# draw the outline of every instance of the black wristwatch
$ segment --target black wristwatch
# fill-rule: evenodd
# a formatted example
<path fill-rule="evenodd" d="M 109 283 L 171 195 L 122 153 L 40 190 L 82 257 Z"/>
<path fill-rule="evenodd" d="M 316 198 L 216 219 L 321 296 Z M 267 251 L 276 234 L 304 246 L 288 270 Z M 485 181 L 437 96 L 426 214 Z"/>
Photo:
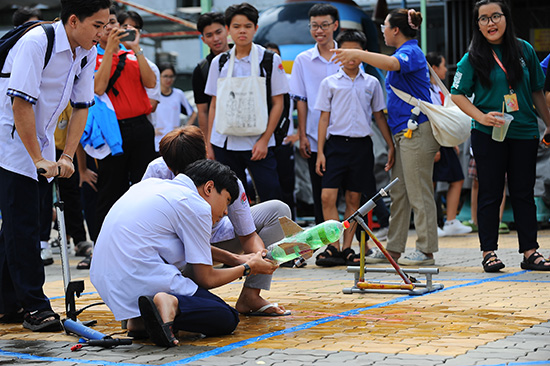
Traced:
<path fill-rule="evenodd" d="M 243 276 L 247 276 L 251 273 L 251 269 L 249 265 L 245 263 L 244 265 L 243 263 L 244 269 Z"/>

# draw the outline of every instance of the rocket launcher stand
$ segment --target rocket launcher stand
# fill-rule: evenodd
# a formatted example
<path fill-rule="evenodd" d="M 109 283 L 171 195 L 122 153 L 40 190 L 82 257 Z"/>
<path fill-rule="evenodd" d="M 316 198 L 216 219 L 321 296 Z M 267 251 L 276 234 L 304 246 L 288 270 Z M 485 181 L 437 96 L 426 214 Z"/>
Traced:
<path fill-rule="evenodd" d="M 364 216 L 376 206 L 375 202 L 383 196 L 387 196 L 389 189 L 399 180 L 396 178 L 354 213 L 347 221 L 356 221 L 365 231 L 388 260 L 393 268 L 369 268 L 365 267 L 365 236 L 362 232 L 360 247 L 360 267 L 348 266 L 347 271 L 355 274 L 354 286 L 350 288 L 344 288 L 342 292 L 346 294 L 359 293 L 386 293 L 397 294 L 420 295 L 442 289 L 443 284 L 434 284 L 432 281 L 432 275 L 440 273 L 438 268 L 401 269 L 399 266 L 379 241 L 368 227 L 363 219 Z M 390 273 L 396 273 L 402 278 L 403 283 L 374 281 L 372 282 L 365 281 L 365 272 Z M 426 276 L 426 282 L 422 283 L 413 277 L 408 275 L 408 273 L 422 274 Z"/>
<path fill-rule="evenodd" d="M 92 306 L 105 304 L 103 302 L 95 303 L 89 305 L 79 310 L 76 309 L 75 296 L 80 297 L 85 287 L 83 280 L 71 281 L 70 269 L 67 246 L 68 242 L 65 229 L 64 208 L 64 203 L 61 199 L 59 187 L 58 178 L 54 177 L 54 182 L 56 198 L 55 206 L 58 225 L 61 261 L 64 287 L 66 319 L 62 321 L 67 334 L 75 334 L 90 339 L 88 335 L 97 333 L 103 336 L 95 340 L 102 339 L 100 340 L 111 338 L 95 331 L 88 327 L 95 324 L 96 320 L 82 322 L 76 318 L 81 312 Z M 99 344 L 95 344 L 105 347 L 111 347 L 120 344 L 128 344 L 126 343 L 116 343 L 117 340 L 113 342 L 103 342 L 107 345 Z M 41 174 L 46 172 L 44 169 L 38 169 L 36 173 Z"/>

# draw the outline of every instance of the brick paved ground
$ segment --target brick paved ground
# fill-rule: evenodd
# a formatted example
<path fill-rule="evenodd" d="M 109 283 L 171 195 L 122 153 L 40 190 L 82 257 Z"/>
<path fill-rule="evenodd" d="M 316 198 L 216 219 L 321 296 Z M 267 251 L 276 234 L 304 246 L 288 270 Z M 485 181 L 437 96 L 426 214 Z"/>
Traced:
<path fill-rule="evenodd" d="M 342 294 L 342 288 L 353 286 L 353 274 L 347 273 L 345 267 L 326 269 L 316 267 L 311 259 L 305 269 L 277 269 L 272 289 L 265 295 L 292 310 L 292 316 L 281 318 L 243 317 L 234 335 L 217 338 L 201 338 L 194 335 L 179 334 L 180 346 L 168 349 L 156 347 L 144 341 L 111 349 L 86 347 L 76 352 L 69 351 L 78 338 L 60 333 L 33 333 L 18 326 L 0 325 L 0 364 L 35 365 L 137 365 L 283 365 L 373 365 L 550 365 L 550 273 L 525 271 L 518 268 L 522 257 L 517 252 L 517 237 L 513 232 L 501 237 L 499 256 L 508 265 L 501 273 L 487 274 L 481 270 L 477 234 L 440 239 L 440 251 L 436 255 L 436 264 L 440 271 L 433 280 L 444 285 L 444 290 L 421 296 L 386 294 Z M 123 337 L 124 333 L 105 306 L 98 306 L 85 311 L 79 318 L 83 320 L 97 319 L 97 331 Z M 56 311 L 62 312 L 64 307 L 63 288 L 59 259 L 55 264 L 46 268 L 47 278 L 46 291 Z M 77 302 L 79 307 L 101 300 L 87 279 L 88 272 L 72 270 L 73 278 L 86 278 L 86 292 Z M 236 301 L 242 282 L 237 282 L 213 291 L 232 304 Z M 546 257 L 550 254 L 550 230 L 539 232 L 539 242 Z M 395 274 L 367 273 L 367 280 L 400 280 Z M 411 232 L 408 245 L 409 251 L 414 245 L 415 233 Z M 79 259 L 72 258 L 71 262 L 73 269 Z M 372 267 L 390 267 L 382 264 Z"/>

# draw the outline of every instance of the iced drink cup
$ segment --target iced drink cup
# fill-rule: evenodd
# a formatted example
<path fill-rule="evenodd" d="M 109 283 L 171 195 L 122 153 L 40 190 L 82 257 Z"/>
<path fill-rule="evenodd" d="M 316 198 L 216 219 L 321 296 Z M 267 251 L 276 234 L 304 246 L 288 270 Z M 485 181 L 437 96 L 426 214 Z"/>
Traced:
<path fill-rule="evenodd" d="M 495 117 L 504 121 L 504 124 L 499 127 L 495 126 L 493 126 L 492 137 L 492 139 L 498 142 L 500 142 L 504 141 L 505 137 L 506 137 L 507 131 L 511 122 L 514 118 L 512 115 L 504 113 L 503 116 L 495 116 Z"/>

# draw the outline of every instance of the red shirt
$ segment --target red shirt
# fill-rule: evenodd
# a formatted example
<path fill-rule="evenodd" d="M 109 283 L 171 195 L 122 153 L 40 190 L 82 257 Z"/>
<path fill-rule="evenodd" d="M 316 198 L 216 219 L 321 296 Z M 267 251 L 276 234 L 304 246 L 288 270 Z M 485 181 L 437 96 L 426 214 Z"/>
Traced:
<path fill-rule="evenodd" d="M 117 55 L 113 55 L 110 77 L 112 77 L 119 61 L 119 56 L 125 53 L 127 54 L 125 65 L 119 77 L 114 85 L 114 89 L 118 90 L 119 93 L 116 97 L 112 89 L 107 93 L 112 103 L 118 120 L 126 119 L 149 114 L 152 112 L 152 107 L 145 89 L 141 81 L 139 66 L 136 56 L 132 51 L 126 51 L 120 50 Z M 98 54 L 96 61 L 96 72 L 102 62 L 103 56 Z"/>

